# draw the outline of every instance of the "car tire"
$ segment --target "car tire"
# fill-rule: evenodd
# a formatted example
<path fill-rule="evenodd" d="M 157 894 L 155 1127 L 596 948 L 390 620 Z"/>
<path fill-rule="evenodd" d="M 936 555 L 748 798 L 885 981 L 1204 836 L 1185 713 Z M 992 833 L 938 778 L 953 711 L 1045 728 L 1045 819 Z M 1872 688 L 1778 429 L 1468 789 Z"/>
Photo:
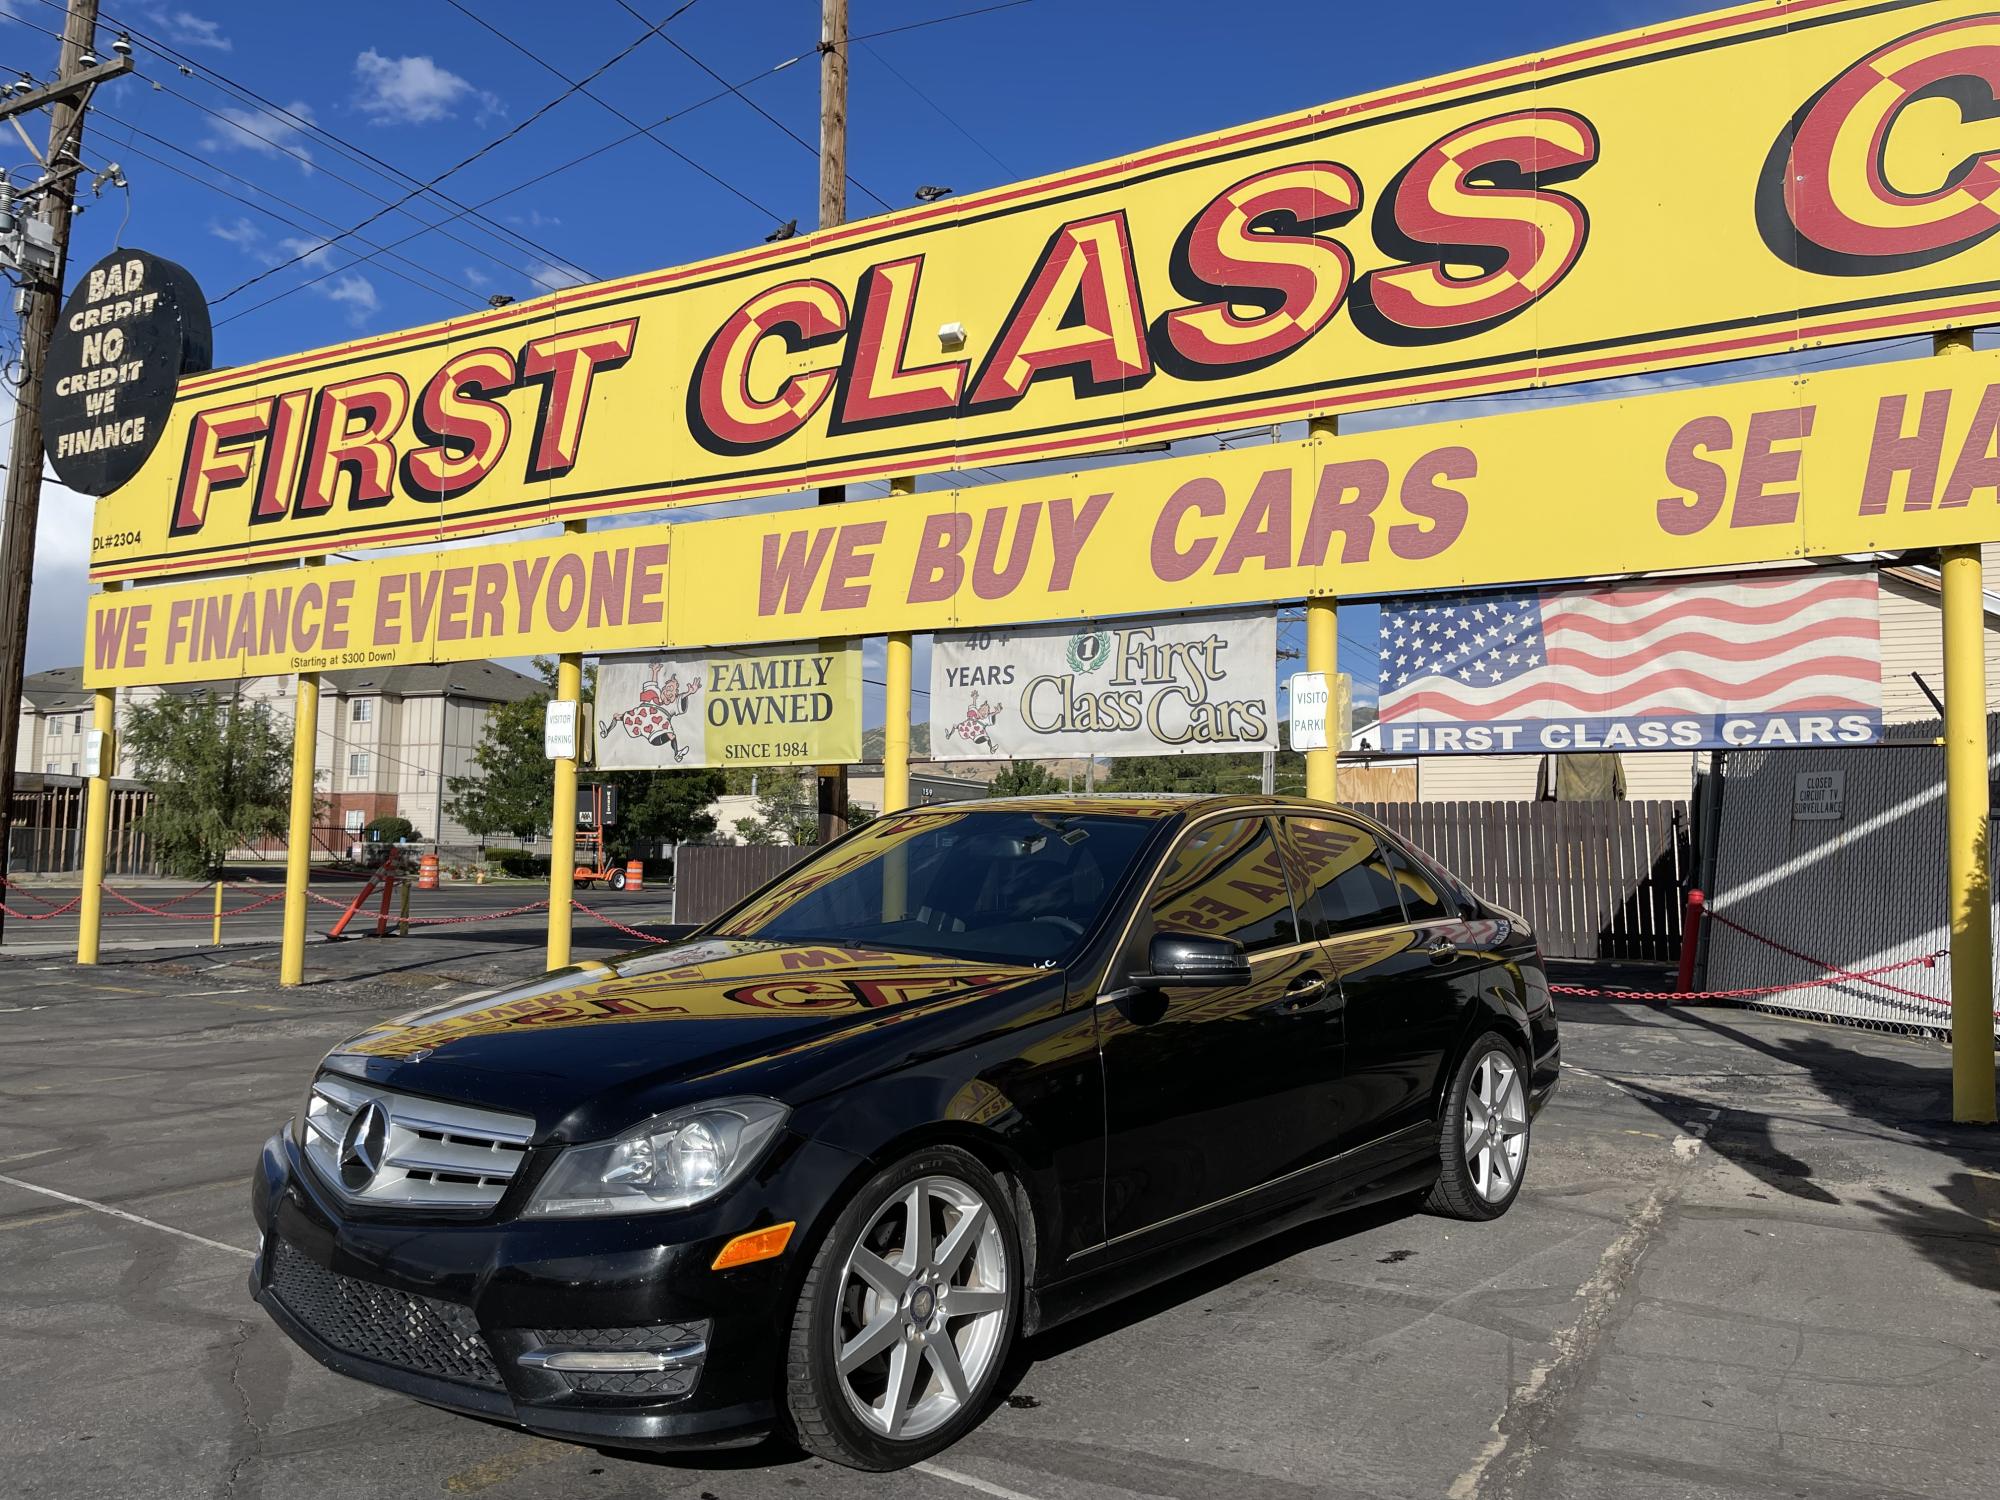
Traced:
<path fill-rule="evenodd" d="M 920 1150 L 880 1172 L 846 1205 L 818 1247 L 799 1292 L 788 1346 L 785 1399 L 792 1435 L 811 1454 L 868 1472 L 899 1469 L 944 1450 L 983 1419 L 1012 1349 L 1025 1293 L 1021 1238 L 1009 1196 L 990 1170 L 963 1149 L 943 1146 Z M 914 1209 L 926 1228 L 914 1247 L 908 1233 Z"/>
<path fill-rule="evenodd" d="M 627 887 L 627 874 L 623 871 L 614 871 L 609 878 L 609 885 L 613 890 L 622 891 Z"/>
<path fill-rule="evenodd" d="M 1528 1104 L 1528 1076 L 1518 1051 L 1502 1036 L 1489 1030 L 1478 1037 L 1461 1060 L 1443 1100 L 1439 1130 L 1440 1175 L 1424 1205 L 1428 1211 L 1456 1219 L 1477 1221 L 1492 1220 L 1506 1212 L 1519 1192 L 1528 1162 L 1531 1119 Z"/>

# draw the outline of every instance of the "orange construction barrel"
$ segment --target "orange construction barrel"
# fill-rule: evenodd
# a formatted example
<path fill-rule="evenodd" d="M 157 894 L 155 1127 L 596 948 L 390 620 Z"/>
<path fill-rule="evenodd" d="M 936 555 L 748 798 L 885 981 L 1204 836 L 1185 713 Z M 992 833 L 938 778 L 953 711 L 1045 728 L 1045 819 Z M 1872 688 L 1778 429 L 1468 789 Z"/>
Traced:
<path fill-rule="evenodd" d="M 636 859 L 627 861 L 625 889 L 630 892 L 643 889 L 643 861 Z"/>
<path fill-rule="evenodd" d="M 419 878 L 417 884 L 418 890 L 437 890 L 439 883 L 439 858 L 434 852 L 421 855 L 419 862 Z"/>

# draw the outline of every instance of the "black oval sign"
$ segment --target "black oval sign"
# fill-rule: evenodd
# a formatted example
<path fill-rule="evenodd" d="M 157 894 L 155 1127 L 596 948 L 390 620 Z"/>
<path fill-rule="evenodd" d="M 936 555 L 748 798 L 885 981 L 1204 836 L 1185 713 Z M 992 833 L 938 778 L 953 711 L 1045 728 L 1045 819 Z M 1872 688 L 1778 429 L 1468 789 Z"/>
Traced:
<path fill-rule="evenodd" d="M 80 278 L 65 305 L 48 356 L 40 404 L 44 446 L 59 479 L 74 490 L 98 497 L 130 481 L 159 440 L 174 402 L 179 376 L 211 368 L 212 332 L 207 302 L 191 274 L 177 264 L 140 251 L 122 250 L 102 259 Z"/>

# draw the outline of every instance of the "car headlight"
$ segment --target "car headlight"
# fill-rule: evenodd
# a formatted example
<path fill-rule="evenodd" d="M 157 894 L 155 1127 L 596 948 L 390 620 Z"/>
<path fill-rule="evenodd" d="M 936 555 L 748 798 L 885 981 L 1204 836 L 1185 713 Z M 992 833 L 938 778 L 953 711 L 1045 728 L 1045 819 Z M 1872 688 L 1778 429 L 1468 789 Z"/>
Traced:
<path fill-rule="evenodd" d="M 785 1105 L 766 1098 L 745 1097 L 719 1100 L 661 1114 L 613 1140 L 565 1148 L 536 1189 L 525 1211 L 526 1215 L 567 1217 L 652 1212 L 688 1207 L 714 1197 L 745 1175 L 779 1132 L 790 1111 Z"/>

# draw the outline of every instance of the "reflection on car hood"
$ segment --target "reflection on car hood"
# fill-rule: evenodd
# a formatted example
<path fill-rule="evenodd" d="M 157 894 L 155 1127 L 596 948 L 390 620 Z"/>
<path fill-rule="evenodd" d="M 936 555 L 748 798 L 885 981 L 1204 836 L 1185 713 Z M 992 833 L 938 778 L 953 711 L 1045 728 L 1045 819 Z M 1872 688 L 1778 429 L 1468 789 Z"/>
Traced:
<path fill-rule="evenodd" d="M 547 1121 L 586 1099 L 683 1078 L 704 1076 L 953 1003 L 959 1003 L 1046 976 L 1044 970 L 901 952 L 745 939 L 710 939 L 646 952 L 608 964 L 586 963 L 513 988 L 484 992 L 377 1025 L 334 1050 L 327 1066 L 411 1091 L 533 1111 Z"/>

